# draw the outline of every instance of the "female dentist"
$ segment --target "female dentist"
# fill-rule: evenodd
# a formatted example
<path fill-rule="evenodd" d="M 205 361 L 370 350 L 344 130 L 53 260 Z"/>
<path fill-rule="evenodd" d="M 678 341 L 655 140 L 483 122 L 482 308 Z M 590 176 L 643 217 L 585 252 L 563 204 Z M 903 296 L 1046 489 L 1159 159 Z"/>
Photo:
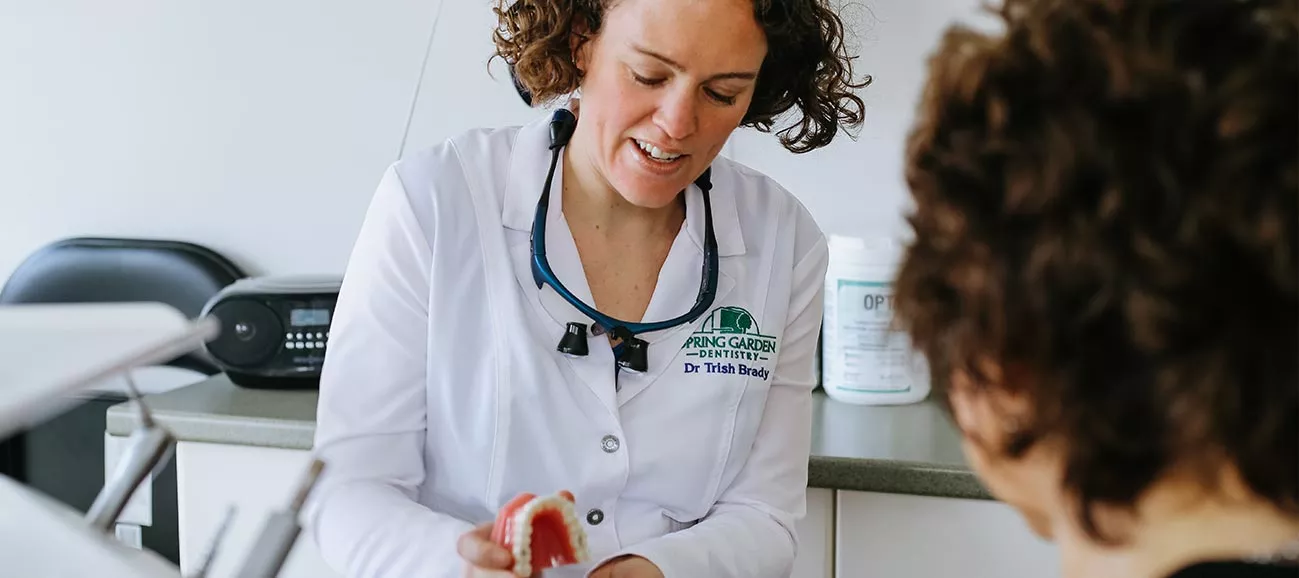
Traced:
<path fill-rule="evenodd" d="M 843 126 L 859 126 L 863 108 L 846 54 L 840 21 L 823 0 L 524 0 L 498 9 L 497 53 L 516 69 L 519 81 L 539 103 L 581 91 L 580 110 L 559 109 L 521 127 L 469 131 L 393 164 L 378 186 L 344 275 L 321 382 L 315 450 L 329 465 L 308 508 L 308 529 L 327 563 L 349 578 L 510 576 L 511 556 L 486 538 L 498 509 L 521 493 L 545 495 L 568 489 L 575 498 L 575 520 L 588 536 L 589 562 L 545 571 L 547 577 L 776 578 L 790 576 L 797 545 L 795 523 L 804 513 L 814 368 L 828 250 L 823 234 L 795 197 L 763 174 L 717 155 L 740 125 L 771 131 L 775 117 L 796 106 L 803 117 L 779 137 L 795 153 L 825 146 Z"/>

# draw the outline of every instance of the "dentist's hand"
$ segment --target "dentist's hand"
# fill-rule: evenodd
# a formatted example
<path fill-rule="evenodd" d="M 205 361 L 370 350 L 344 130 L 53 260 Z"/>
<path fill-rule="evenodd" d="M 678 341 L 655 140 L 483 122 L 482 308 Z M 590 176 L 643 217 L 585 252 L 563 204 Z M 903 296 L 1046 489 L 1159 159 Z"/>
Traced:
<path fill-rule="evenodd" d="M 461 536 L 457 544 L 457 552 L 466 562 L 465 578 L 518 578 L 512 571 L 513 557 L 510 552 L 489 538 L 494 523 L 489 522 L 478 526 Z M 541 578 L 537 575 L 531 578 Z"/>
<path fill-rule="evenodd" d="M 590 578 L 664 578 L 662 571 L 654 564 L 645 558 L 634 556 L 627 556 L 610 560 L 596 569 L 590 574 Z"/>

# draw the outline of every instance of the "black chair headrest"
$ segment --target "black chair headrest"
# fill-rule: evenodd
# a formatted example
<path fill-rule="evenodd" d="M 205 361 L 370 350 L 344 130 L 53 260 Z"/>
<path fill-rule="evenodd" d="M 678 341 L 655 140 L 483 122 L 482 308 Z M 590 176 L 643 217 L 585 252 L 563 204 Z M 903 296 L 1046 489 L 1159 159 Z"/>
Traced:
<path fill-rule="evenodd" d="M 38 250 L 23 261 L 0 289 L 0 304 L 116 302 L 161 302 L 173 306 L 189 317 L 197 317 L 208 300 L 223 288 L 246 275 L 237 265 L 218 253 L 198 244 L 166 240 L 92 237 L 77 237 L 57 241 Z M 210 375 L 220 371 L 201 354 L 186 356 L 174 364 L 199 370 Z"/>

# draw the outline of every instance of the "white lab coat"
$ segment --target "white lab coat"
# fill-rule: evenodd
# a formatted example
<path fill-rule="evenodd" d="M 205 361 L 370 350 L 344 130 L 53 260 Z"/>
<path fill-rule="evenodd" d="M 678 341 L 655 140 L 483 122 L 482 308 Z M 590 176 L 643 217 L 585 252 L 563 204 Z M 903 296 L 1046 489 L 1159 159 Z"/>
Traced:
<path fill-rule="evenodd" d="M 590 322 L 549 287 L 536 288 L 528 264 L 530 225 L 550 161 L 548 114 L 523 127 L 470 131 L 394 164 L 383 177 L 363 223 L 340 292 L 320 387 L 316 450 L 329 464 L 308 508 L 308 531 L 329 563 L 350 578 L 460 577 L 462 569 L 455 542 L 474 525 L 492 520 L 500 506 L 523 491 L 541 495 L 564 489 L 573 492 L 594 559 L 588 564 L 545 573 L 547 577 L 583 576 L 600 561 L 625 553 L 642 555 L 659 566 L 667 578 L 773 578 L 789 576 L 796 550 L 795 522 L 804 514 L 815 360 L 828 255 L 825 236 L 795 197 L 764 175 L 722 157 L 714 162 L 712 204 L 721 262 L 717 296 L 713 309 L 694 323 L 646 335 L 650 370 L 643 375 L 618 372 L 606 337 L 591 337 L 589 356 L 569 359 L 555 350 L 568 321 Z M 686 220 L 667 257 L 645 319 L 669 319 L 690 310 L 700 285 L 705 225 L 701 193 L 693 184 L 687 191 Z M 587 303 L 594 303 L 561 208 L 562 158 L 552 190 L 546 239 L 549 262 L 560 280 Z"/>

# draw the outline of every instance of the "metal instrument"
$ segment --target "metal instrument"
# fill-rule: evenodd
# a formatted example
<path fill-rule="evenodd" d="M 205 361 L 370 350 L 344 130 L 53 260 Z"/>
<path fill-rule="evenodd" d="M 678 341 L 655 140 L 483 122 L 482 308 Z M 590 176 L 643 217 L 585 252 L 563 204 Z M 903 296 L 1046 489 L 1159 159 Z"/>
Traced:
<path fill-rule="evenodd" d="M 112 528 L 142 482 L 171 459 L 177 439 L 151 415 L 130 372 L 133 367 L 161 363 L 202 347 L 220 331 L 215 318 L 186 319 L 179 311 L 160 303 L 110 303 L 0 306 L 0 392 L 0 438 L 76 404 L 75 395 L 103 379 L 121 375 L 127 383 L 130 402 L 139 409 L 140 425 L 128 439 L 128 448 L 85 515 L 0 475 L 0 558 L 16 576 L 95 576 L 99 578 L 182 578 L 179 569 L 157 555 L 122 544 L 111 535 Z M 286 510 L 272 514 L 242 562 L 240 578 L 273 578 L 278 576 L 299 534 L 298 515 L 326 464 L 318 459 L 311 464 Z M 191 578 L 204 578 L 216 557 L 233 512 L 228 512 L 203 564 Z"/>

